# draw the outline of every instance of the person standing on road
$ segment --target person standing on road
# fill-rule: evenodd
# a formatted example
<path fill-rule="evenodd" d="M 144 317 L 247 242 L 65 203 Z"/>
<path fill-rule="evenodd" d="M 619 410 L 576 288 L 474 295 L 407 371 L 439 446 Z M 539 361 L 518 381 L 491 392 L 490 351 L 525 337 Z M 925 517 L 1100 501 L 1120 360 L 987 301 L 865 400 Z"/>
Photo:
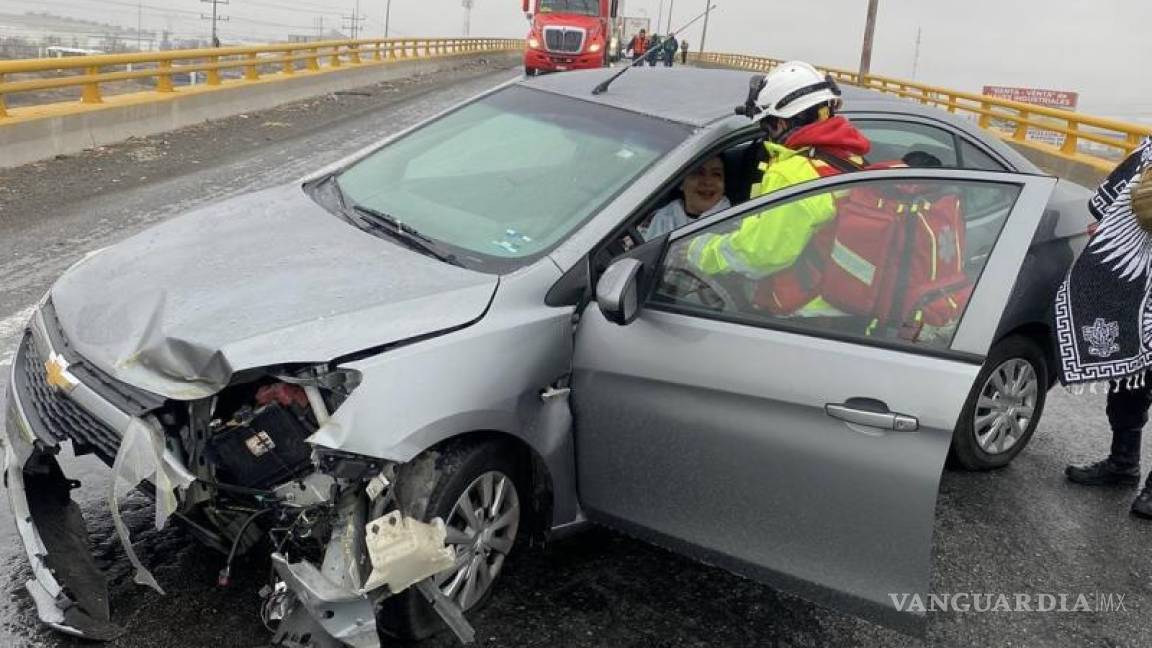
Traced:
<path fill-rule="evenodd" d="M 653 34 L 650 40 L 649 46 L 650 50 L 656 50 L 648 56 L 648 63 L 650 67 L 656 67 L 658 60 L 663 56 L 663 44 L 661 36 L 657 34 Z"/>
<path fill-rule="evenodd" d="M 665 67 L 673 67 L 680 44 L 673 35 L 669 35 L 662 43 L 662 57 Z"/>
<path fill-rule="evenodd" d="M 760 123 L 767 136 L 762 153 L 766 152 L 768 160 L 758 166 L 764 172 L 761 181 L 753 187 L 749 195 L 753 198 L 816 179 L 841 173 L 841 169 L 824 160 L 833 158 L 855 167 L 862 167 L 871 146 L 869 141 L 851 122 L 836 114 L 841 106 L 840 90 L 833 79 L 821 74 L 811 64 L 795 61 L 780 65 L 763 80 L 759 87 L 753 87 L 743 113 L 752 118 L 762 115 Z M 837 208 L 832 195 L 824 193 L 745 218 L 737 230 L 723 235 L 706 234 L 693 239 L 687 250 L 688 261 L 709 276 L 736 271 L 749 276 L 782 281 L 787 274 L 782 272 L 793 267 L 816 233 L 837 216 Z M 818 296 L 795 312 L 801 316 L 839 315 Z"/>
<path fill-rule="evenodd" d="M 689 42 L 683 39 L 680 43 L 681 61 L 682 65 L 686 65 L 690 48 Z"/>
<path fill-rule="evenodd" d="M 627 48 L 632 54 L 633 65 L 638 65 L 642 64 L 642 60 L 649 47 L 649 41 L 646 29 L 641 29 L 638 34 L 633 37 Z"/>
<path fill-rule="evenodd" d="M 1100 225 L 1058 292 L 1054 311 L 1061 380 L 1065 385 L 1104 384 L 1108 390 L 1106 413 L 1113 434 L 1109 456 L 1092 464 L 1067 466 L 1065 473 L 1070 482 L 1090 486 L 1137 486 L 1140 481 L 1141 438 L 1152 400 L 1152 311 L 1148 307 L 1152 270 L 1152 138 L 1148 139 L 1106 179 L 1088 205 Z M 1132 514 L 1152 520 L 1152 472 L 1131 507 Z"/>

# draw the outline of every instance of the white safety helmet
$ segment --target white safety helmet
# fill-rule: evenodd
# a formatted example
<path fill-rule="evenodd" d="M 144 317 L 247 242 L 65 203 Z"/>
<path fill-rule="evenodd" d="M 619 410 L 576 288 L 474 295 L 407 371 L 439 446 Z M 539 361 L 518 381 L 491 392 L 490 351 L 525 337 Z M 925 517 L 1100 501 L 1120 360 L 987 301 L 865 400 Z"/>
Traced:
<path fill-rule="evenodd" d="M 839 87 L 831 77 L 821 74 L 813 65 L 800 61 L 791 61 L 780 65 L 768 74 L 755 100 L 759 114 L 785 119 L 790 119 L 816 106 L 829 103 L 834 111 L 840 108 L 841 103 Z"/>

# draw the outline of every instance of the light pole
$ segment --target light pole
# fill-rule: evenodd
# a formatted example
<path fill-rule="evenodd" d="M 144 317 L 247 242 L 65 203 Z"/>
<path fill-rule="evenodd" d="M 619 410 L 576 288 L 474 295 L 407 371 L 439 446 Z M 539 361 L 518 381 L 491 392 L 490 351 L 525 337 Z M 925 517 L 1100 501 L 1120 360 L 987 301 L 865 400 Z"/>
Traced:
<path fill-rule="evenodd" d="M 386 0 L 386 10 L 384 28 L 384 38 L 388 38 L 390 29 L 390 11 L 392 0 Z"/>
<path fill-rule="evenodd" d="M 865 77 L 870 74 L 870 70 L 879 0 L 869 0 L 865 31 L 859 73 L 859 79 L 862 83 Z"/>
<path fill-rule="evenodd" d="M 671 33 L 672 29 L 673 14 L 674 8 L 675 0 L 670 0 L 668 17 L 666 33 Z"/>
<path fill-rule="evenodd" d="M 705 43 L 707 35 L 710 13 L 712 6 L 712 0 L 706 0 L 706 8 L 704 16 L 704 20 L 700 42 L 700 52 L 702 55 L 705 51 Z"/>

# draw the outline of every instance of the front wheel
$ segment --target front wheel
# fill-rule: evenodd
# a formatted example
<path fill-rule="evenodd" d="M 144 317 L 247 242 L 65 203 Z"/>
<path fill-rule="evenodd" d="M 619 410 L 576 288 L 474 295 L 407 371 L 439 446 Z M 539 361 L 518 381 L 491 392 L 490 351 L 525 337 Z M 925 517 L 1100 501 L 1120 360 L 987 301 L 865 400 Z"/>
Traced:
<path fill-rule="evenodd" d="M 525 77 L 535 77 L 538 73 L 537 69 L 531 67 L 525 66 Z"/>
<path fill-rule="evenodd" d="M 1009 464 L 1025 447 L 1034 433 L 1042 414 L 1049 384 L 1049 371 L 1044 352 L 1036 342 L 1022 335 L 1012 335 L 997 343 L 990 353 L 965 404 L 953 436 L 951 454 L 955 463 L 968 470 L 979 471 L 1001 468 Z"/>
<path fill-rule="evenodd" d="M 462 444 L 423 454 L 405 467 L 397 477 L 398 498 L 403 514 L 427 521 L 439 517 L 447 526 L 447 544 L 456 549 L 456 565 L 434 578 L 443 593 L 467 613 L 477 610 L 489 600 L 495 583 L 515 545 L 524 516 L 527 478 L 514 450 L 501 443 Z M 407 639 L 422 639 L 445 629 L 444 623 L 419 592 L 411 588 L 382 601 L 377 624 L 386 634 Z"/>

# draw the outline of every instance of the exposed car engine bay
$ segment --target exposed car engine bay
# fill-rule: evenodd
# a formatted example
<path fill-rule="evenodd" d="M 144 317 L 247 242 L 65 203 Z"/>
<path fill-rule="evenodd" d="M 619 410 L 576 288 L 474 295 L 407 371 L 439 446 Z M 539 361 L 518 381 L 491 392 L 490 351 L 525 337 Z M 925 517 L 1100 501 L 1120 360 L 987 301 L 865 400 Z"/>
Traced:
<path fill-rule="evenodd" d="M 396 495 L 397 463 L 317 447 L 307 442 L 358 385 L 356 372 L 307 367 L 251 372 L 212 398 L 186 402 L 171 400 L 143 419 L 148 423 L 126 433 L 113 463 L 114 487 L 109 499 L 117 532 L 136 571 L 136 582 L 164 592 L 137 557 L 115 501 L 145 480 L 155 485 L 157 528 L 175 516 L 198 539 L 224 554 L 217 585 L 228 586 L 236 556 L 268 547 L 273 575 L 261 592 L 261 620 L 274 634 L 273 645 L 291 648 L 365 647 L 381 645 L 376 621 L 382 601 L 413 587 L 463 643 L 470 643 L 475 635 L 458 604 L 444 594 L 434 577 L 457 564 L 456 550 L 446 544 L 446 526 L 438 517 L 426 522 L 404 514 Z"/>

